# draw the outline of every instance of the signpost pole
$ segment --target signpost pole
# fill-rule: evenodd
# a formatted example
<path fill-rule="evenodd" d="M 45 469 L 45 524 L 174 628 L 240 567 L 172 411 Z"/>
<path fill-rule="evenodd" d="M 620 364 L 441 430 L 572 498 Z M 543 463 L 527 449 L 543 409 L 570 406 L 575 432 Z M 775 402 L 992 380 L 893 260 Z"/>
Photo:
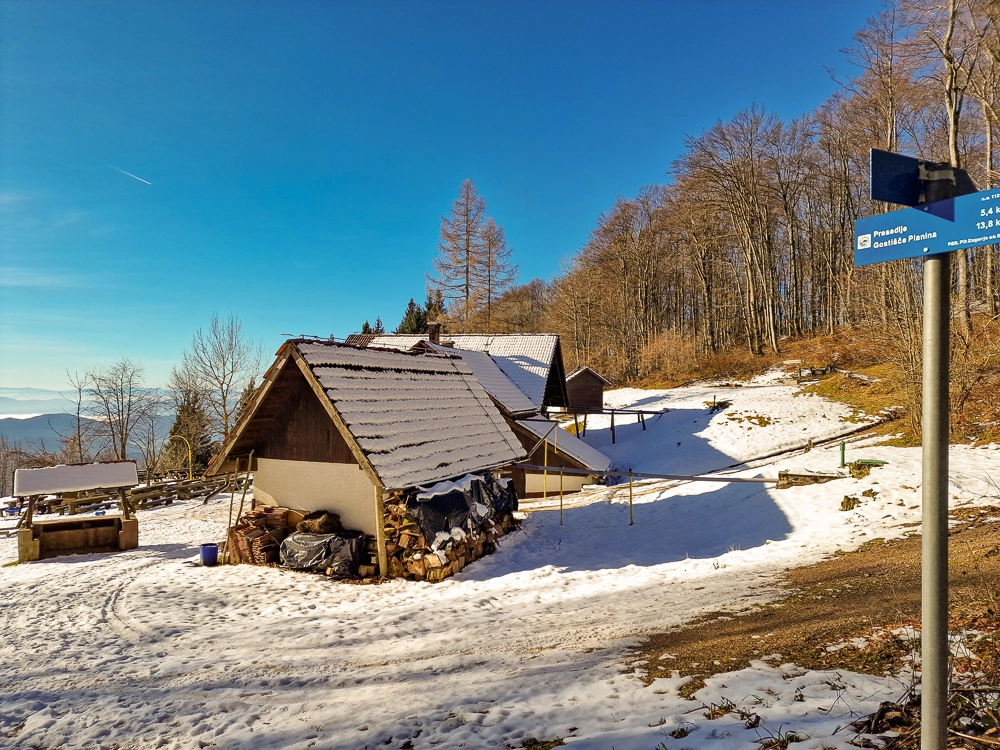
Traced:
<path fill-rule="evenodd" d="M 921 750 L 941 750 L 946 747 L 948 682 L 948 546 L 949 394 L 950 292 L 950 252 L 924 258 L 922 438 L 922 635 Z"/>

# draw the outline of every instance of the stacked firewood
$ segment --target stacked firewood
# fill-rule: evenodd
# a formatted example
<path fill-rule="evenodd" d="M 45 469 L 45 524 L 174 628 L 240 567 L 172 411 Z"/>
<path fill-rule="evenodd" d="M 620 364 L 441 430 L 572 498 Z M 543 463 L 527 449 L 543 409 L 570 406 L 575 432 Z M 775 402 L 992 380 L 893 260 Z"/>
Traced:
<path fill-rule="evenodd" d="M 236 526 L 230 529 L 227 538 L 228 562 L 261 565 L 269 565 L 278 561 L 281 541 L 290 532 L 285 527 L 288 513 L 287 509 L 258 508 L 250 511 L 239 520 Z"/>
<path fill-rule="evenodd" d="M 404 504 L 386 504 L 386 515 L 384 529 L 390 576 L 413 580 L 434 582 L 439 581 L 462 570 L 464 566 L 495 550 L 497 539 L 512 530 L 515 524 L 513 517 L 509 514 L 496 519 L 486 519 L 481 526 L 470 531 L 454 529 L 450 533 L 440 532 L 435 539 L 426 539 L 415 520 L 410 516 Z"/>

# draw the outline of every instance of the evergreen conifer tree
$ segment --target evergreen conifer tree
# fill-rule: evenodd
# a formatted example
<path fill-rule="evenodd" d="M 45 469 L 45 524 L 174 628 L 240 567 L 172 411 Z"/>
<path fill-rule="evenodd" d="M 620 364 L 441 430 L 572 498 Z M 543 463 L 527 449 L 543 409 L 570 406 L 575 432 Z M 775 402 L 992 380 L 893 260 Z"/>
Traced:
<path fill-rule="evenodd" d="M 396 334 L 421 334 L 426 332 L 426 314 L 423 308 L 415 302 L 414 298 L 410 298 L 402 319 L 395 331 Z"/>
<path fill-rule="evenodd" d="M 186 467 L 188 463 L 188 444 L 190 444 L 192 469 L 197 472 L 203 471 L 217 448 L 217 444 L 212 441 L 211 420 L 203 399 L 196 390 L 187 390 L 179 395 L 174 423 L 169 432 L 167 447 L 168 466 Z M 175 435 L 185 440 L 172 440 Z"/>

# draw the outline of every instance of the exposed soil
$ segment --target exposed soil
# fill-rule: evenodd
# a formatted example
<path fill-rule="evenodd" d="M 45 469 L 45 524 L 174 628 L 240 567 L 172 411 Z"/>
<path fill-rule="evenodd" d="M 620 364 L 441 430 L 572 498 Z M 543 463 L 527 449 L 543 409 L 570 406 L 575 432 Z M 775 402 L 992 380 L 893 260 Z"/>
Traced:
<path fill-rule="evenodd" d="M 790 596 L 775 603 L 739 614 L 716 613 L 684 628 L 650 636 L 630 657 L 630 664 L 644 660 L 649 680 L 674 673 L 701 677 L 748 667 L 751 660 L 780 654 L 780 662 L 791 662 L 807 668 L 840 669 L 876 674 L 900 668 L 914 646 L 886 632 L 907 625 L 920 626 L 920 537 L 915 535 L 905 539 L 889 541 L 876 540 L 853 552 L 845 553 L 816 565 L 791 571 L 784 577 Z M 1000 507 L 968 509 L 952 516 L 961 523 L 951 530 L 949 537 L 951 625 L 991 633 L 1000 632 L 1000 524 Z M 849 645 L 833 652 L 825 649 L 853 638 L 866 638 L 869 646 L 862 649 Z M 691 693 L 701 687 L 697 678 L 686 686 Z"/>

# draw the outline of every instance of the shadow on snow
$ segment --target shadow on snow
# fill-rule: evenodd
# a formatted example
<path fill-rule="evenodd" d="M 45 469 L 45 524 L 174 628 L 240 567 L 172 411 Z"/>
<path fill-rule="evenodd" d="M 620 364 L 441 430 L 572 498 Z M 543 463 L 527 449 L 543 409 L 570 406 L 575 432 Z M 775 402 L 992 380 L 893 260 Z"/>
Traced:
<path fill-rule="evenodd" d="M 633 527 L 629 525 L 627 487 L 621 486 L 615 503 L 600 502 L 564 511 L 565 524 L 560 527 L 558 511 L 534 512 L 525 520 L 523 529 L 501 541 L 499 553 L 465 569 L 459 579 L 478 580 L 551 566 L 567 571 L 617 569 L 629 566 L 650 567 L 684 560 L 714 558 L 736 549 L 749 549 L 786 538 L 793 527 L 764 484 L 693 483 L 658 493 L 637 485 Z M 586 442 L 612 458 L 619 469 L 686 475 L 700 474 L 739 463 L 695 434 L 705 428 L 713 417 L 705 410 L 681 409 L 648 420 L 646 432 L 638 423 L 616 424 L 617 442 L 611 446 L 610 426 L 587 431 Z M 557 477 L 551 486 L 558 487 Z"/>

